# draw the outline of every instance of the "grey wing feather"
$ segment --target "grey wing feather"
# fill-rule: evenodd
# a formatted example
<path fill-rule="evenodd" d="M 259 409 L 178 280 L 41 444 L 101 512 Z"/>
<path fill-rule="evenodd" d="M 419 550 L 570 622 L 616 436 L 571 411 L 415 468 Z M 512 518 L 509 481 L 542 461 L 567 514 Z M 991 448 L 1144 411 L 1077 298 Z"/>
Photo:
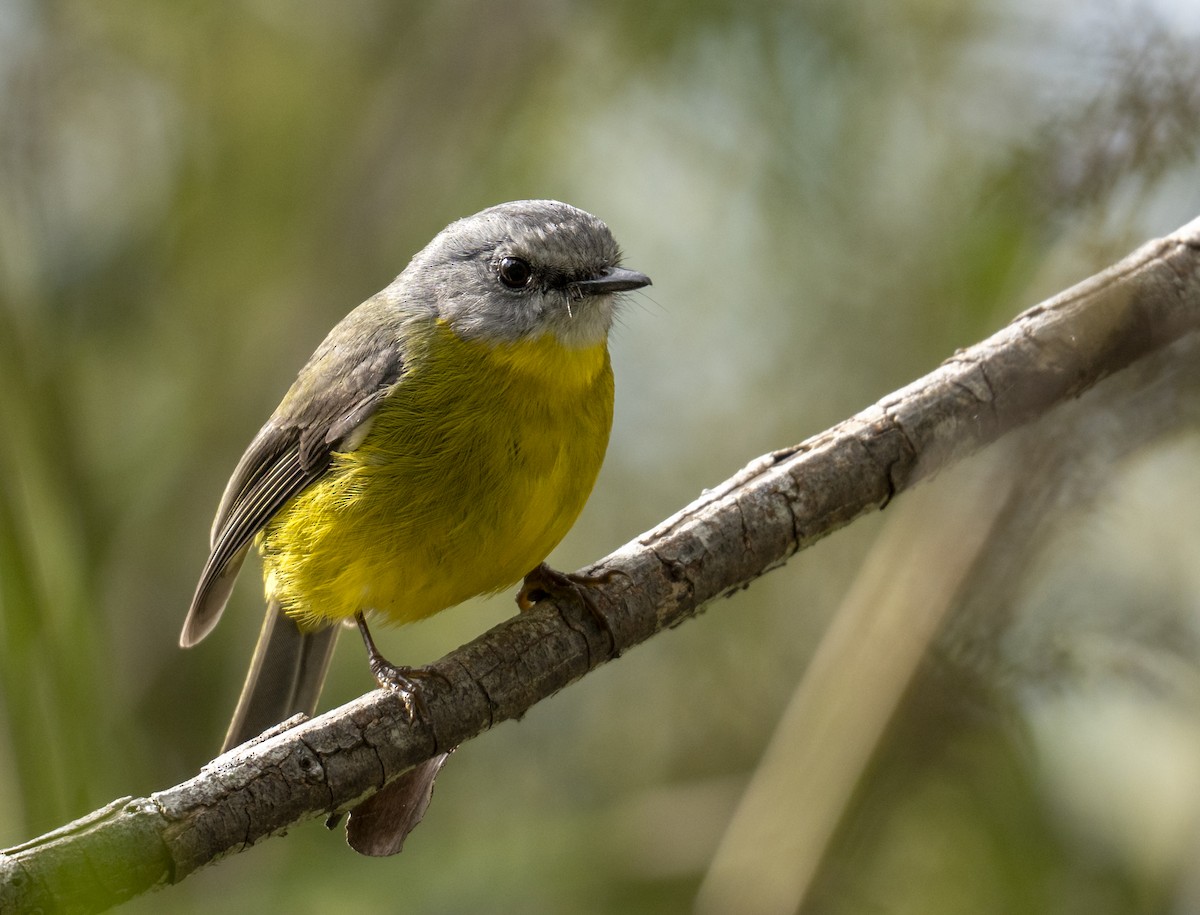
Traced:
<path fill-rule="evenodd" d="M 179 642 L 186 648 L 202 640 L 219 620 L 251 541 L 285 503 L 327 471 L 332 454 L 343 441 L 353 440 L 355 430 L 370 419 L 380 402 L 401 378 L 404 366 L 398 345 L 367 355 L 354 348 L 340 349 L 329 342 L 339 333 L 337 328 L 313 356 L 274 415 L 253 439 L 226 487 L 211 533 L 211 552 L 201 574 Z M 319 362 L 319 380 L 308 370 Z"/>
<path fill-rule="evenodd" d="M 233 500 L 214 539 L 212 549 L 202 571 L 181 636 L 181 645 L 189 647 L 202 640 L 219 620 L 245 556 L 254 537 L 286 501 L 318 477 L 320 473 L 311 474 L 304 471 L 299 462 L 297 448 L 293 446 L 264 468 L 256 468 L 249 486 Z"/>
<path fill-rule="evenodd" d="M 295 432 L 289 436 L 287 430 L 279 428 L 273 417 L 256 435 L 241 458 L 227 484 L 213 522 L 210 534 L 210 547 L 215 548 L 222 532 L 226 528 L 229 515 L 236 504 L 254 490 L 257 482 L 280 458 L 286 450 L 294 444 Z"/>

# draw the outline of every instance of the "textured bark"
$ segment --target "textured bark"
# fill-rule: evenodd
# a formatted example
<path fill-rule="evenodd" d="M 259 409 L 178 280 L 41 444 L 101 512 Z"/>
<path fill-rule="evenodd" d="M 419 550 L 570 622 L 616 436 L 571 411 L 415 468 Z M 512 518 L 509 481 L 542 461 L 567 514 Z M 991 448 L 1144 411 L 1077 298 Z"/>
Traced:
<path fill-rule="evenodd" d="M 1022 314 L 997 334 L 953 356 L 933 372 L 817 437 L 758 459 L 666 521 L 586 570 L 605 579 L 593 589 L 591 609 L 575 601 L 546 601 L 496 627 L 437 662 L 423 692 L 427 714 L 410 723 L 394 696 L 377 690 L 311 721 L 294 722 L 209 763 L 192 780 L 145 798 L 125 798 L 45 836 L 0 853 L 0 911 L 97 912 L 158 886 L 180 881 L 195 870 L 308 819 L 351 808 L 402 771 L 525 711 L 631 646 L 687 619 L 715 597 L 733 594 L 795 553 L 858 517 L 884 507 L 894 496 L 1166 344 L 1200 328 L 1200 223 L 1199 219 L 1166 238 L 1150 243 L 1113 267 Z"/>

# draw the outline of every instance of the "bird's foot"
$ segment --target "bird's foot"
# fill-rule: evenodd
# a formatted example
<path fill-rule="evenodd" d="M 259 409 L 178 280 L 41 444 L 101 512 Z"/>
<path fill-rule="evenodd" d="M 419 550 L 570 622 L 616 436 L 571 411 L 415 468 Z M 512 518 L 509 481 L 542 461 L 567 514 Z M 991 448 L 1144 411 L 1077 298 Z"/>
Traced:
<path fill-rule="evenodd" d="M 543 562 L 526 575 L 516 598 L 517 605 L 522 612 L 530 611 L 537 602 L 549 598 L 577 599 L 617 646 L 616 637 L 606 616 L 601 610 L 592 591 L 597 586 L 607 584 L 618 574 L 625 574 L 617 570 L 607 570 L 597 575 L 584 575 L 557 571 Z"/>
<path fill-rule="evenodd" d="M 394 692 L 402 703 L 410 722 L 418 714 L 422 717 L 426 717 L 426 708 L 421 692 L 420 681 L 441 676 L 429 669 L 396 665 L 384 658 L 377 648 L 368 628 L 363 613 L 358 613 L 355 618 L 367 651 L 370 670 L 377 684 L 382 688 Z"/>

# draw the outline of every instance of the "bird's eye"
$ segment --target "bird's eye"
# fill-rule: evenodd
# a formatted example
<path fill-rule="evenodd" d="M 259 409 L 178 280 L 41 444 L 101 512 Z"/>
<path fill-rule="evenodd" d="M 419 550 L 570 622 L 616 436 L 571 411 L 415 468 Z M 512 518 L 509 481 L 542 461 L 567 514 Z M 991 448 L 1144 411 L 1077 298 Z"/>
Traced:
<path fill-rule="evenodd" d="M 533 278 L 533 269 L 527 260 L 517 257 L 507 256 L 500 259 L 497 269 L 500 280 L 507 287 L 511 289 L 519 289 L 527 287 Z"/>

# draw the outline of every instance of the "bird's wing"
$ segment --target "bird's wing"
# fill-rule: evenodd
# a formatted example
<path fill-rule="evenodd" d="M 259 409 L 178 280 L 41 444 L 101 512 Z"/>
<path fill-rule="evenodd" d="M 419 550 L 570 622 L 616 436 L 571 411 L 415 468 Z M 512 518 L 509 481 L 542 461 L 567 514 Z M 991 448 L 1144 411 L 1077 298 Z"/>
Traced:
<path fill-rule="evenodd" d="M 276 411 L 251 442 L 228 483 L 212 528 L 211 552 L 201 574 L 179 642 L 186 648 L 202 640 L 219 620 L 243 560 L 254 538 L 288 500 L 327 473 L 332 454 L 345 444 L 353 448 L 355 435 L 403 374 L 404 362 L 398 345 L 379 347 L 379 340 L 366 341 L 345 327 L 346 334 L 335 330 L 314 355 Z M 333 338 L 358 342 L 360 346 L 330 344 Z M 373 353 L 364 351 L 371 344 L 378 347 Z"/>

